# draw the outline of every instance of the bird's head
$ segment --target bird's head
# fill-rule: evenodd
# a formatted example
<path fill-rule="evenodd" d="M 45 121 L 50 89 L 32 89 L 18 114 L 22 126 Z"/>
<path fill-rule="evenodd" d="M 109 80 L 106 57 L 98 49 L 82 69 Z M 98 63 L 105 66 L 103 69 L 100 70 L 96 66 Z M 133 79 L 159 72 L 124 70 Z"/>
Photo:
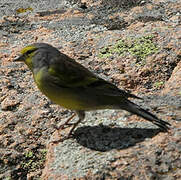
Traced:
<path fill-rule="evenodd" d="M 27 46 L 22 49 L 21 48 L 20 54 L 21 52 L 21 55 L 15 59 L 13 60 L 16 62 L 24 62 L 32 71 L 33 66 L 32 59 L 35 54 L 35 53 L 38 49 L 35 44 L 34 44 Z"/>
<path fill-rule="evenodd" d="M 50 45 L 45 43 L 36 43 L 29 45 L 25 47 L 20 51 L 21 55 L 15 59 L 13 60 L 16 62 L 24 62 L 29 68 L 32 72 L 34 69 L 35 68 L 39 68 L 46 64 L 48 64 L 50 59 L 52 59 L 49 57 L 51 57 L 55 56 L 59 54 L 59 51 L 57 49 Z M 48 56 L 49 58 L 47 58 Z"/>

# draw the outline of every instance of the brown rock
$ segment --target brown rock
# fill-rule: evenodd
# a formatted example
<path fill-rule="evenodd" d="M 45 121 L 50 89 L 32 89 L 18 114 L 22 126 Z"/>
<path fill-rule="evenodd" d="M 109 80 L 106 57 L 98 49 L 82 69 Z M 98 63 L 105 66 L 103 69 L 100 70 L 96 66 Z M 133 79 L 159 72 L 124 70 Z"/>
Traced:
<path fill-rule="evenodd" d="M 163 95 L 168 94 L 173 96 L 177 96 L 177 95 L 181 96 L 181 60 L 175 68 L 171 76 L 167 82 L 166 81 L 165 87 L 162 92 Z"/>

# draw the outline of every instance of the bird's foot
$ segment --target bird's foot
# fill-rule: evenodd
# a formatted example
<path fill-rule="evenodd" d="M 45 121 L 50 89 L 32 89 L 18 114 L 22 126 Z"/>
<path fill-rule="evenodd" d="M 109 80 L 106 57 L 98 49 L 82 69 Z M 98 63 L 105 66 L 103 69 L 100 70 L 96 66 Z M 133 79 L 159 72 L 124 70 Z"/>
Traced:
<path fill-rule="evenodd" d="M 62 138 L 62 134 L 61 136 L 58 130 L 58 138 L 56 140 L 52 140 L 51 143 L 56 144 L 57 144 L 66 140 L 70 139 L 74 137 L 74 135 L 69 133 L 69 134 L 63 137 Z"/>
<path fill-rule="evenodd" d="M 58 130 L 58 135 L 59 137 L 63 136 L 60 134 L 60 130 L 65 129 L 67 125 L 69 126 L 73 126 L 69 132 L 67 136 L 54 141 L 52 141 L 52 143 L 56 143 L 55 144 L 60 142 L 64 142 L 63 141 L 74 137 L 73 130 L 74 132 L 74 130 L 80 122 L 82 120 L 80 117 L 79 120 L 77 122 L 73 123 L 69 123 L 71 119 L 75 116 L 75 114 L 69 118 L 65 123 L 58 127 L 55 127 L 56 130 Z"/>
<path fill-rule="evenodd" d="M 70 121 L 74 118 L 76 114 L 73 114 L 71 117 L 66 120 L 66 122 L 59 126 L 55 125 L 53 125 L 54 128 L 59 131 L 60 130 L 67 128 L 66 126 L 69 126 L 67 127 L 74 125 L 74 123 L 70 123 Z"/>

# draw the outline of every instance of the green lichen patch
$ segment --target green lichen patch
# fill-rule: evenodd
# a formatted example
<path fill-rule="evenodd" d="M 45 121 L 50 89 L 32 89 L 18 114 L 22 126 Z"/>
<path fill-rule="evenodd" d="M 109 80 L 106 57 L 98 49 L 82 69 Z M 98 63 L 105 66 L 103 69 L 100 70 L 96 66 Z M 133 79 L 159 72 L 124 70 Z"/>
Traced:
<path fill-rule="evenodd" d="M 129 53 L 136 57 L 138 61 L 143 60 L 149 55 L 156 53 L 158 51 L 158 47 L 153 43 L 153 36 L 149 35 L 150 36 L 147 36 L 135 39 L 133 42 L 133 43 L 129 49 L 128 48 Z"/>
<path fill-rule="evenodd" d="M 22 159 L 23 159 L 22 163 L 21 164 L 21 168 L 28 172 L 32 172 L 38 170 L 36 169 L 41 169 L 44 165 L 44 164 L 46 157 L 47 150 L 46 149 L 42 149 L 38 151 L 29 151 L 25 153 Z"/>
<path fill-rule="evenodd" d="M 162 81 L 158 82 L 155 82 L 153 85 L 154 88 L 159 89 L 164 85 L 164 82 Z"/>
<path fill-rule="evenodd" d="M 125 42 L 127 41 L 121 40 L 117 41 L 117 42 L 114 46 L 113 50 L 111 51 L 118 53 L 119 55 L 123 55 L 124 53 L 128 51 L 129 47 L 129 45 Z"/>
<path fill-rule="evenodd" d="M 124 40 L 122 39 L 118 40 L 116 44 L 112 46 L 105 47 L 100 50 L 99 55 L 100 58 L 107 58 L 116 54 L 120 56 L 123 56 L 127 54 L 128 53 L 133 56 L 136 57 L 137 61 L 137 62 L 144 61 L 146 57 L 157 52 L 158 52 L 159 48 L 157 46 L 153 41 L 154 36 L 152 35 L 149 35 L 145 36 L 137 38 L 128 38 Z"/>
<path fill-rule="evenodd" d="M 112 54 L 112 49 L 108 47 L 105 47 L 101 49 L 99 55 L 100 58 L 107 58 L 111 56 Z"/>

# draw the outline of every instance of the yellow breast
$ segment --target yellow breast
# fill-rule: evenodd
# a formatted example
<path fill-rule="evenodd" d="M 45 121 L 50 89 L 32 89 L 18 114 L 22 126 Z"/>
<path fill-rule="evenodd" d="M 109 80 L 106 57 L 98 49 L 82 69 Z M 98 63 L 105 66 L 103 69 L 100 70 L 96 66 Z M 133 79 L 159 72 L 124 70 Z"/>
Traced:
<path fill-rule="evenodd" d="M 57 85 L 51 82 L 48 82 L 51 80 L 47 78 L 46 79 L 43 69 L 34 74 L 34 78 L 35 82 L 42 93 L 46 95 L 50 100 L 59 105 L 65 108 L 73 110 L 84 110 L 86 105 L 85 103 L 81 101 L 81 98 L 76 95 L 70 88 L 63 88 L 59 86 L 55 86 Z"/>

